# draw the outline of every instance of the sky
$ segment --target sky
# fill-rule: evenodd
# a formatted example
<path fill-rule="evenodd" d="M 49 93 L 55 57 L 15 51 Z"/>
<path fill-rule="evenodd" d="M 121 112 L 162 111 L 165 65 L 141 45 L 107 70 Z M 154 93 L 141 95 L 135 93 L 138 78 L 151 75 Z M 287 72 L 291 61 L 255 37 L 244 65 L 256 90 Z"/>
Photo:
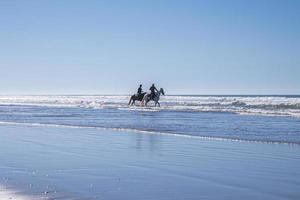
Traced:
<path fill-rule="evenodd" d="M 35 0 L 0 0 L 0 94 L 127 94 L 135 92 L 139 84 L 143 84 L 145 91 L 155 82 L 158 87 L 163 87 L 167 94 L 300 94 L 300 1 L 296 0 L 205 0 L 168 0 L 135 1 L 125 0 L 87 0 Z"/>

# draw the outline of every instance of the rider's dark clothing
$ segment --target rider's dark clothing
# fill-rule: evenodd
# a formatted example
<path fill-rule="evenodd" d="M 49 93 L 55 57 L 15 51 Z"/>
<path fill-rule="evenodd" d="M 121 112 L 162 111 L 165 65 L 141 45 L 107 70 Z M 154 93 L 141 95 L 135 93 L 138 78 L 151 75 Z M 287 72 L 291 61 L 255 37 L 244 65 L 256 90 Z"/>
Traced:
<path fill-rule="evenodd" d="M 158 91 L 155 86 L 151 86 L 149 90 L 151 91 L 150 97 L 151 97 L 152 100 L 155 96 L 155 91 Z"/>
<path fill-rule="evenodd" d="M 142 94 L 142 88 L 140 86 L 137 91 L 137 94 L 140 95 Z"/>

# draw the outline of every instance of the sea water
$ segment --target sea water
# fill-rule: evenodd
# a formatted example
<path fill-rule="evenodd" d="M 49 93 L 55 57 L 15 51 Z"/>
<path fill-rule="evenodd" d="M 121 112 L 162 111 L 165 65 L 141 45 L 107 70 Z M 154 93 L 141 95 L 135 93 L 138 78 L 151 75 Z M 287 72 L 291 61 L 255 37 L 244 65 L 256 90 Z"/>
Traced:
<path fill-rule="evenodd" d="M 177 136 L 232 140 L 295 144 L 300 144 L 300 96 L 231 96 L 227 95 L 201 96 L 185 96 L 181 95 L 173 96 L 162 96 L 160 100 L 161 107 L 154 107 L 154 103 L 149 103 L 148 107 L 141 107 L 139 101 L 133 106 L 128 106 L 129 96 L 125 95 L 112 96 L 106 95 L 99 95 L 83 96 L 79 95 L 69 96 L 46 96 L 0 96 L 0 123 L 5 124 L 21 124 L 35 126 L 70 126 L 79 128 L 82 127 L 137 131 L 159 134 L 172 134 Z"/>

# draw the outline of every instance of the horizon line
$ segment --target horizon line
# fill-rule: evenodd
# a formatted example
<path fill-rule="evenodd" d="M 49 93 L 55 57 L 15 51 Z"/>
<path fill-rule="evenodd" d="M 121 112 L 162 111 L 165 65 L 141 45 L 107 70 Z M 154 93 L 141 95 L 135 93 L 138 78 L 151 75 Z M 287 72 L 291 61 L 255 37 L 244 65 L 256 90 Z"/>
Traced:
<path fill-rule="evenodd" d="M 165 96 L 300 96 L 300 94 L 179 94 L 174 93 L 170 94 L 166 94 Z M 101 93 L 95 94 L 81 94 L 77 93 L 71 94 L 54 94 L 48 93 L 50 94 L 0 94 L 0 96 L 125 96 L 132 95 L 131 93 L 129 94 L 99 94 Z"/>

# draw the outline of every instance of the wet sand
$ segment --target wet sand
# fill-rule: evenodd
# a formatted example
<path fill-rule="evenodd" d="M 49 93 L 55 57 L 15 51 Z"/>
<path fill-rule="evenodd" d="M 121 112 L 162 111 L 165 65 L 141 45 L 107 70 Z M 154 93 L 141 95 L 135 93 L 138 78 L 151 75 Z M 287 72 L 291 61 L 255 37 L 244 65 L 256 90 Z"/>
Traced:
<path fill-rule="evenodd" d="M 160 200 L 177 199 L 288 199 L 300 199 L 300 145 L 294 145 L 212 140 L 125 131 L 116 131 L 80 128 L 46 127 L 35 127 L 16 125 L 0 125 L 0 199 L 150 199 Z"/>

